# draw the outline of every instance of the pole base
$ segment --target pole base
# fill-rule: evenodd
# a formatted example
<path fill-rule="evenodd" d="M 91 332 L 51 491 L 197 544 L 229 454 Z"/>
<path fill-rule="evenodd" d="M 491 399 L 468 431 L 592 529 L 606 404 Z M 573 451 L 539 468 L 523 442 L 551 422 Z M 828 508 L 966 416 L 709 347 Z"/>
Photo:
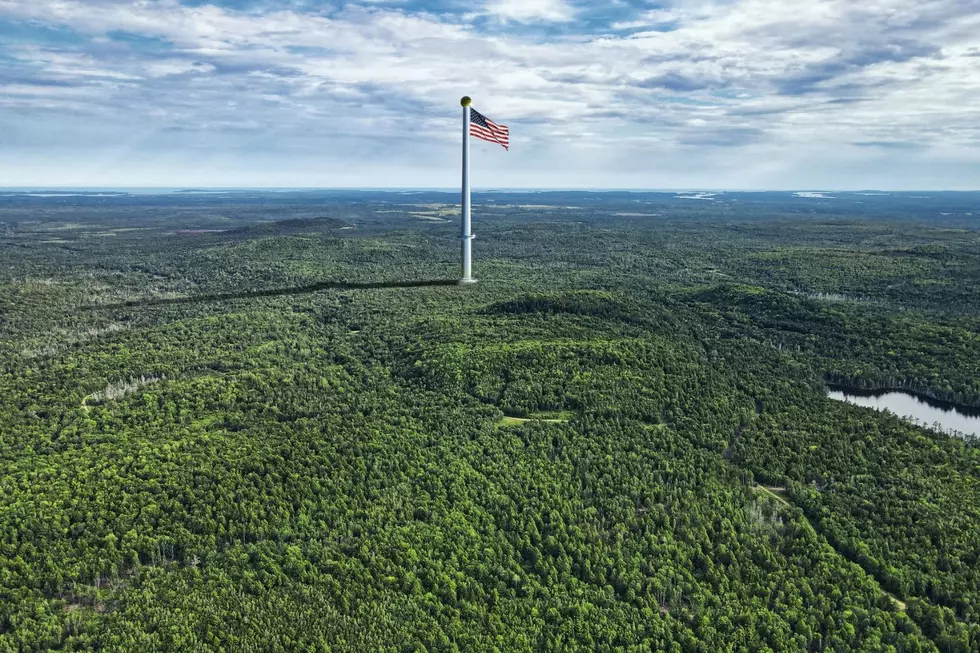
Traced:
<path fill-rule="evenodd" d="M 477 283 L 477 279 L 470 277 L 462 278 L 457 281 L 457 285 L 471 285 Z"/>

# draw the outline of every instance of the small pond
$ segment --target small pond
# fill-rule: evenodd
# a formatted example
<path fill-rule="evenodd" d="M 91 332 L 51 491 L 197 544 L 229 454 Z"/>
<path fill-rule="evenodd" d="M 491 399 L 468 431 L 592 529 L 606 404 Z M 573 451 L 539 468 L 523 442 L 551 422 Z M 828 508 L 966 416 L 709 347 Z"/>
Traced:
<path fill-rule="evenodd" d="M 980 409 L 964 408 L 901 391 L 862 391 L 832 386 L 828 388 L 828 396 L 833 399 L 880 410 L 887 410 L 901 417 L 911 418 L 921 424 L 931 427 L 937 422 L 940 426 L 940 430 L 947 432 L 953 431 L 964 434 L 980 437 Z"/>

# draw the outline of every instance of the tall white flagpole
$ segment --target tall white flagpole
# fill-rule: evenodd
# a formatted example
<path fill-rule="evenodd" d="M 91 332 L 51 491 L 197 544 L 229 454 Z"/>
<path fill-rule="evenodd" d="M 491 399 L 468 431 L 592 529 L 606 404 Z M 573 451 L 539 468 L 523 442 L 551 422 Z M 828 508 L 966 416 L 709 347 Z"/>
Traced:
<path fill-rule="evenodd" d="M 460 100 L 463 112 L 462 151 L 462 231 L 461 235 L 462 243 L 462 276 L 458 283 L 463 284 L 470 284 L 477 282 L 472 276 L 472 242 L 473 236 L 471 228 L 471 203 L 470 199 L 469 162 L 470 140 L 469 136 L 470 116 L 470 108 L 471 100 L 467 95 Z"/>

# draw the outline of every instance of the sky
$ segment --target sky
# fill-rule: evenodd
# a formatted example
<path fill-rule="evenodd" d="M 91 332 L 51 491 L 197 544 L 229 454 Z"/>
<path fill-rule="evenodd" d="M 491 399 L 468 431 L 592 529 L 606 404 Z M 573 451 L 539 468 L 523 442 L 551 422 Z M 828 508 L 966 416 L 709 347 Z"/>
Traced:
<path fill-rule="evenodd" d="M 471 155 L 473 187 L 692 189 L 980 189 L 980 0 L 602 0 L 364 0 L 357 2 L 234 0 L 0 0 L 0 186 L 275 187 L 452 187 L 459 184 L 462 94 L 472 96 L 474 108 L 511 129 L 511 150 L 474 140 Z"/>

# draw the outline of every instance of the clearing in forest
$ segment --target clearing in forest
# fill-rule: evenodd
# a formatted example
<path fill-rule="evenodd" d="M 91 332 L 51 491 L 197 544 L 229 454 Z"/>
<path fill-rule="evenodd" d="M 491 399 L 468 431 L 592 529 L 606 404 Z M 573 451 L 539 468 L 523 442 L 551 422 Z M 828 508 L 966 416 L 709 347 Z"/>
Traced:
<path fill-rule="evenodd" d="M 569 421 L 573 415 L 570 411 L 557 411 L 555 412 L 541 412 L 533 413 L 525 417 L 520 417 L 505 415 L 499 422 L 499 426 L 512 426 L 534 421 L 549 423 L 565 423 Z"/>

